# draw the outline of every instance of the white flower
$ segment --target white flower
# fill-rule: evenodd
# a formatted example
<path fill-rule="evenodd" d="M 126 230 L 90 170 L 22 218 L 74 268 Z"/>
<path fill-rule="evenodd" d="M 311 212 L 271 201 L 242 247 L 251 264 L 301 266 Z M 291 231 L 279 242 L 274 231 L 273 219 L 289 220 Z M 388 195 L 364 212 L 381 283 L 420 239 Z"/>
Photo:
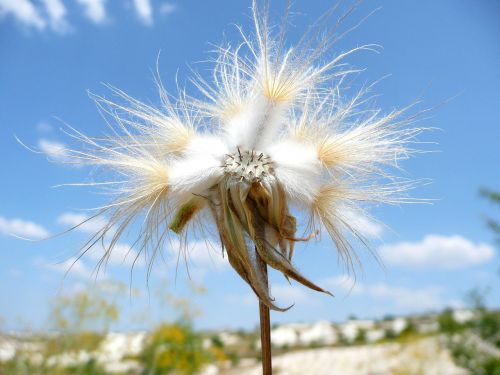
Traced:
<path fill-rule="evenodd" d="M 173 101 L 158 82 L 162 108 L 157 109 L 139 102 L 118 89 L 113 89 L 127 104 L 121 105 L 100 97 L 94 97 L 101 109 L 113 117 L 116 124 L 110 137 L 90 138 L 75 130 L 74 136 L 89 147 L 68 153 L 80 162 L 103 167 L 115 173 L 116 178 L 102 182 L 116 191 L 116 199 L 97 213 L 109 217 L 108 223 L 88 242 L 88 248 L 109 233 L 113 236 L 107 255 L 127 228 L 139 217 L 144 221 L 135 245 L 142 250 L 151 250 L 155 257 L 171 231 L 184 236 L 184 242 L 192 238 L 191 229 L 214 227 L 215 240 L 220 240 L 231 265 L 268 307 L 279 310 L 270 296 L 265 277 L 256 260 L 257 253 L 268 265 L 314 290 L 326 292 L 302 276 L 291 263 L 295 243 L 315 236 L 317 228 L 324 227 L 333 240 L 342 259 L 351 269 L 353 256 L 350 237 L 364 238 L 349 221 L 353 210 L 364 214 L 364 203 L 399 203 L 407 200 L 402 193 L 414 185 L 410 182 L 401 182 L 390 174 L 390 169 L 398 170 L 398 161 L 413 153 L 407 146 L 422 129 L 406 127 L 410 121 L 400 118 L 403 111 L 395 111 L 383 116 L 379 110 L 361 110 L 368 88 L 348 101 L 343 97 L 342 84 L 344 78 L 353 71 L 346 68 L 343 59 L 355 51 L 372 48 L 364 45 L 325 61 L 333 36 L 328 30 L 315 48 L 311 47 L 318 34 L 306 35 L 296 47 L 286 48 L 283 29 L 272 32 L 265 14 L 261 14 L 254 2 L 255 37 L 245 36 L 241 45 L 219 49 L 213 70 L 213 82 L 207 83 L 198 76 L 195 83 L 206 97 L 205 101 L 191 99 L 183 92 Z M 297 219 L 291 214 L 291 205 L 303 211 L 312 225 L 311 235 L 305 238 L 297 238 Z"/>

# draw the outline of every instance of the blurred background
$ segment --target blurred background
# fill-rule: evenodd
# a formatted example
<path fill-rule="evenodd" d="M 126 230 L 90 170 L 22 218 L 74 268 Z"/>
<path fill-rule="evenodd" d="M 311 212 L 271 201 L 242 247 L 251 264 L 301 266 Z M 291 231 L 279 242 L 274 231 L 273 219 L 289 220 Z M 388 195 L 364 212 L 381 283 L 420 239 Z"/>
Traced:
<path fill-rule="evenodd" d="M 149 272 L 146 262 L 134 262 L 136 254 L 130 243 L 119 243 L 105 270 L 95 268 L 103 250 L 97 247 L 77 261 L 79 250 L 101 223 L 92 221 L 68 233 L 58 235 L 90 216 L 86 209 L 104 204 L 108 197 L 84 187 L 56 187 L 65 183 L 89 182 L 89 169 L 65 165 L 66 150 L 73 142 L 62 130 L 64 122 L 89 135 L 100 136 L 107 128 L 87 91 L 113 99 L 113 95 L 103 83 L 118 87 L 139 100 L 160 106 L 153 79 L 157 69 L 167 90 L 175 95 L 177 83 L 195 97 L 202 97 L 188 82 L 194 71 L 210 81 L 210 51 L 221 42 L 240 43 L 236 25 L 252 32 L 250 1 L 60 0 L 0 0 L 0 335 L 0 374 L 161 374 L 166 373 L 259 374 L 258 307 L 256 298 L 216 249 L 207 248 L 203 241 L 192 243 L 187 259 L 179 258 L 176 247 L 166 248 Z M 417 102 L 416 111 L 430 108 L 417 125 L 439 129 L 424 134 L 422 148 L 429 152 L 403 163 L 406 178 L 429 178 L 432 182 L 413 192 L 413 196 L 433 199 L 432 204 L 373 208 L 372 215 L 380 221 L 362 221 L 363 230 L 382 259 L 383 266 L 363 248 L 358 249 L 363 266 L 355 275 L 345 274 L 327 238 L 298 247 L 295 261 L 302 273 L 333 292 L 336 298 L 317 294 L 271 273 L 272 292 L 281 305 L 296 303 L 288 313 L 272 313 L 275 372 L 293 374 L 500 374 L 499 324 L 500 292 L 499 226 L 500 58 L 500 2 L 494 1 L 453 0 L 406 2 L 376 0 L 362 2 L 339 30 L 346 31 L 377 10 L 336 44 L 333 55 L 370 42 L 383 46 L 379 53 L 361 52 L 351 56 L 348 64 L 364 70 L 346 87 L 346 96 L 375 81 L 376 104 L 385 112 Z M 306 28 L 335 3 L 294 1 L 287 39 L 292 44 L 300 38 Z M 270 18 L 278 25 L 287 3 L 271 0 Z M 338 16 L 353 4 L 348 2 L 339 6 Z"/>

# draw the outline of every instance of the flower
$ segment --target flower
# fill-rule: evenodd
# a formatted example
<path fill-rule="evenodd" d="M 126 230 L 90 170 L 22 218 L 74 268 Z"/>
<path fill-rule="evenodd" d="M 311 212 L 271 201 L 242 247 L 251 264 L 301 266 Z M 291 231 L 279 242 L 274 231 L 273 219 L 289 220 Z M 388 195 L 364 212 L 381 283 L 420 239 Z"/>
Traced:
<path fill-rule="evenodd" d="M 178 98 L 172 98 L 158 80 L 158 85 L 162 106 L 158 109 L 140 102 L 117 89 L 111 89 L 125 101 L 123 105 L 98 96 L 93 96 L 100 108 L 115 120 L 112 134 L 104 138 L 91 138 L 74 129 L 72 135 L 85 145 L 83 149 L 67 151 L 76 162 L 105 168 L 116 176 L 99 183 L 115 190 L 116 198 L 95 215 L 106 215 L 108 221 L 89 241 L 84 251 L 109 234 L 113 237 L 105 249 L 104 262 L 127 228 L 140 217 L 143 221 L 135 246 L 152 252 L 153 260 L 173 231 L 187 244 L 199 227 L 220 241 L 232 267 L 249 285 L 263 303 L 276 310 L 284 310 L 273 303 L 263 269 L 258 264 L 258 258 L 287 277 L 317 291 L 329 293 L 303 276 L 292 263 L 295 243 L 314 238 L 323 227 L 333 240 L 340 256 L 350 270 L 357 260 L 351 244 L 353 237 L 364 241 L 363 235 L 350 221 L 353 211 L 365 215 L 364 206 L 369 203 L 397 203 L 410 201 L 404 194 L 415 183 L 396 178 L 390 171 L 398 171 L 398 162 L 415 152 L 408 146 L 423 129 L 408 127 L 412 118 L 401 118 L 406 109 L 382 115 L 380 110 L 363 109 L 370 86 L 348 100 L 343 93 L 343 81 L 356 70 L 345 67 L 344 59 L 355 51 L 374 49 L 368 44 L 326 59 L 334 38 L 333 30 L 328 30 L 314 48 L 312 43 L 319 35 L 313 27 L 295 47 L 286 48 L 283 26 L 276 32 L 269 26 L 267 12 L 262 12 L 253 2 L 254 37 L 241 32 L 243 42 L 235 48 L 228 46 L 218 48 L 213 70 L 213 82 L 207 82 L 198 76 L 194 82 L 206 99 L 193 99 L 181 90 Z M 309 221 L 309 235 L 299 236 L 294 210 L 301 211 Z"/>

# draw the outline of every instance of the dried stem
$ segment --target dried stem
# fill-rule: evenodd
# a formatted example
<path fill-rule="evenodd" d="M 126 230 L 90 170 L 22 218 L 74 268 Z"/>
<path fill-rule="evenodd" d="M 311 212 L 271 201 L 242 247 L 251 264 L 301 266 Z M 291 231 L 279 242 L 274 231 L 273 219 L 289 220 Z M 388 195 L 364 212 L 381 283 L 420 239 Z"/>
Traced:
<path fill-rule="evenodd" d="M 272 365 L 271 342 L 270 319 L 270 308 L 260 301 L 259 302 L 260 327 L 261 339 L 262 367 L 263 371 L 263 375 L 272 375 Z M 267 264 L 261 259 L 256 250 L 257 261 L 258 265 L 262 270 L 265 276 L 266 284 L 267 287 Z"/>

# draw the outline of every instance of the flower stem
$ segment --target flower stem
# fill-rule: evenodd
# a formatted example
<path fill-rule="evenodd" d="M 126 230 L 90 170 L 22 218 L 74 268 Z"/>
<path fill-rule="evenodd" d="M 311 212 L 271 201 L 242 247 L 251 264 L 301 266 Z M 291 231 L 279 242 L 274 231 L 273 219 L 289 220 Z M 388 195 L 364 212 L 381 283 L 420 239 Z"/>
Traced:
<path fill-rule="evenodd" d="M 270 320 L 270 308 L 260 301 L 259 302 L 260 325 L 261 341 L 262 365 L 263 371 L 263 375 L 272 375 L 272 366 L 271 343 Z M 262 270 L 266 280 L 266 287 L 267 285 L 267 266 L 265 262 L 261 259 L 257 252 L 257 261 L 258 265 Z"/>

